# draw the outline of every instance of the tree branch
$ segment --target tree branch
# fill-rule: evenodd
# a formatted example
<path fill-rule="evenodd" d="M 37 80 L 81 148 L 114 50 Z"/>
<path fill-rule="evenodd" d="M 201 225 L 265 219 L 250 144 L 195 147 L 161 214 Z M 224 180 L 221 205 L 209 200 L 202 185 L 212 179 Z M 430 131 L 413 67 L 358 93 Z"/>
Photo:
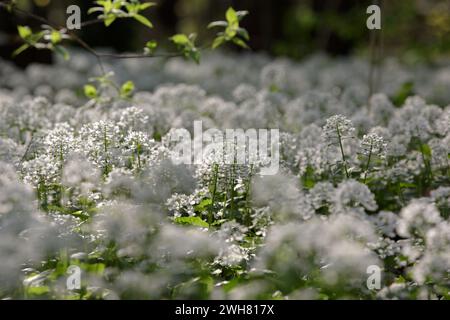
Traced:
<path fill-rule="evenodd" d="M 119 59 L 133 59 L 156 58 L 165 58 L 180 57 L 183 55 L 179 53 L 166 53 L 149 55 L 145 54 L 119 54 L 99 53 L 82 39 L 73 31 L 67 30 L 67 34 L 70 38 L 72 40 L 77 43 L 86 51 L 97 58 L 98 62 L 103 74 L 105 74 L 104 65 L 103 67 L 102 58 Z M 11 8 L 11 10 L 19 14 L 26 16 L 51 27 L 56 30 L 66 30 L 66 27 L 61 26 L 51 22 L 45 18 L 37 15 L 31 12 L 20 9 L 9 1 L 0 1 L 0 7 L 7 8 Z M 84 27 L 104 22 L 102 19 L 95 19 L 93 20 L 89 20 L 81 23 L 81 27 Z"/>

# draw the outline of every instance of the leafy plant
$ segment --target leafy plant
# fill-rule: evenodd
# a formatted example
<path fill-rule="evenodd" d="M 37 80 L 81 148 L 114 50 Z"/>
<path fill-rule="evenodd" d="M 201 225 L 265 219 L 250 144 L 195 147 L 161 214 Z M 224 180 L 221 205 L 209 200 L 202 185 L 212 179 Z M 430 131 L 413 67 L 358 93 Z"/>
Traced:
<path fill-rule="evenodd" d="M 132 18 L 136 20 L 142 24 L 150 28 L 153 28 L 153 24 L 146 17 L 141 14 L 141 12 L 152 7 L 157 4 L 153 2 L 140 3 L 140 1 L 134 0 L 127 1 L 119 0 L 103 0 L 94 2 L 99 6 L 92 8 L 88 10 L 88 14 L 96 13 L 100 13 L 97 18 L 104 21 L 105 26 L 110 26 L 116 19 L 125 18 Z"/>
<path fill-rule="evenodd" d="M 63 56 L 66 61 L 71 57 L 63 45 L 64 40 L 72 40 L 97 58 L 102 73 L 101 77 L 108 78 L 107 82 L 117 90 L 120 98 L 129 99 L 135 89 L 130 80 L 121 86 L 114 83 L 104 69 L 102 61 L 102 57 L 115 58 L 147 58 L 156 57 L 156 52 L 158 45 L 157 41 L 151 40 L 146 43 L 143 50 L 143 54 L 126 55 L 104 54 L 98 53 L 73 32 L 68 32 L 66 28 L 48 22 L 39 32 L 33 32 L 29 26 L 19 26 L 18 31 L 20 36 L 25 43 L 16 50 L 12 55 L 17 56 L 29 48 L 44 49 L 54 51 Z M 149 28 L 153 28 L 153 23 L 141 13 L 157 4 L 153 2 L 142 2 L 138 0 L 100 0 L 93 2 L 97 5 L 88 10 L 88 14 L 98 14 L 97 19 L 84 22 L 82 26 L 87 26 L 102 22 L 107 28 L 118 19 L 132 18 Z M 240 21 L 249 13 L 245 11 L 236 11 L 230 7 L 226 13 L 226 21 L 219 21 L 211 23 L 207 28 L 224 27 L 224 31 L 218 33 L 211 48 L 215 49 L 226 42 L 231 42 L 241 47 L 248 48 L 246 43 L 249 39 L 248 32 L 240 26 Z M 162 57 L 172 57 L 180 55 L 192 60 L 198 64 L 200 60 L 200 48 L 195 44 L 197 35 L 193 33 L 189 35 L 175 34 L 169 38 L 176 46 L 178 52 L 160 55 Z M 84 89 L 85 95 L 91 99 L 97 99 L 99 94 L 98 89 L 94 90 L 93 85 L 87 85 Z M 17 3 L 13 1 L 7 4 L 0 3 L 1 6 L 14 13 Z M 43 22 L 44 18 L 29 14 L 30 17 Z M 20 11 L 26 14 L 28 12 Z"/>
<path fill-rule="evenodd" d="M 226 12 L 226 21 L 216 21 L 209 24 L 207 28 L 214 28 L 218 27 L 224 29 L 224 31 L 219 32 L 213 42 L 212 47 L 214 49 L 219 47 L 227 42 L 232 42 L 239 46 L 245 48 L 249 48 L 246 42 L 250 40 L 250 37 L 246 29 L 245 29 L 240 26 L 240 22 L 248 13 L 248 11 L 235 11 L 231 6 Z"/>

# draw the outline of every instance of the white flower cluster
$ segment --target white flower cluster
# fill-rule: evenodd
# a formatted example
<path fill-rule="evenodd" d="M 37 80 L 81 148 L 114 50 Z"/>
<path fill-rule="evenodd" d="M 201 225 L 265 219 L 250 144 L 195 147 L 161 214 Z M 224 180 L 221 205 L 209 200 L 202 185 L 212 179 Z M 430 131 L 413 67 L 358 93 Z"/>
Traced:
<path fill-rule="evenodd" d="M 419 94 L 394 104 L 391 100 L 403 83 L 412 80 L 417 70 L 388 59 L 384 67 L 390 70 L 378 93 L 367 100 L 366 63 L 356 58 L 339 61 L 320 56 L 298 63 L 283 59 L 273 61 L 261 55 L 239 56 L 239 68 L 234 55 L 208 55 L 199 67 L 175 58 L 165 63 L 125 61 L 109 66 L 121 80 L 133 78 L 139 91 L 129 100 L 120 101 L 113 97 L 87 102 L 74 93 L 94 69 L 95 61 L 75 52 L 70 63 L 51 66 L 33 65 L 23 72 L 0 60 L 0 298 L 179 299 L 230 298 L 269 299 L 273 298 L 296 299 L 448 298 L 450 269 L 450 118 L 449 69 L 422 68 L 414 90 Z M 174 129 L 183 128 L 193 134 L 193 122 L 201 120 L 205 129 L 280 129 L 280 166 L 278 174 L 266 176 L 260 174 L 262 164 L 232 164 L 222 161 L 229 151 L 239 147 L 235 141 L 227 141 L 221 154 L 211 152 L 198 163 L 189 165 L 173 163 L 171 156 L 177 150 L 171 139 Z M 67 268 L 71 263 L 84 268 L 83 290 L 72 292 L 63 286 Z M 367 289 L 367 268 L 374 265 L 382 269 L 381 291 Z"/>

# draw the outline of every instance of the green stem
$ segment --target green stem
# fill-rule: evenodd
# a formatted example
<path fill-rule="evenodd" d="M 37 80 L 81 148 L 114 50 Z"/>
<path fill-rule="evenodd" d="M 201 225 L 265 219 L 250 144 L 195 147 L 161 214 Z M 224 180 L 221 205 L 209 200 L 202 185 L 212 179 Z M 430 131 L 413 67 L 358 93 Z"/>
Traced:
<path fill-rule="evenodd" d="M 105 167 L 104 171 L 105 175 L 108 175 L 109 171 L 108 164 L 108 159 L 107 155 L 108 149 L 107 132 L 106 125 L 104 128 L 104 144 L 105 162 Z"/>
<path fill-rule="evenodd" d="M 251 222 L 251 216 L 250 218 L 251 212 L 250 202 L 249 200 L 250 196 L 250 192 L 251 182 L 253 171 L 253 165 L 250 165 L 250 171 L 248 179 L 246 185 L 245 195 L 246 203 L 246 218 L 245 216 L 247 226 L 249 226 Z"/>
<path fill-rule="evenodd" d="M 211 224 L 213 221 L 213 210 L 215 202 L 216 193 L 217 189 L 218 175 L 218 164 L 214 164 L 213 184 L 211 194 L 211 205 L 209 209 L 208 219 L 208 223 Z"/>
<path fill-rule="evenodd" d="M 343 148 L 341 136 L 341 135 L 338 124 L 337 126 L 336 124 L 336 129 L 337 131 L 339 144 L 342 158 L 344 166 L 345 174 L 346 174 L 346 178 L 349 179 L 349 175 L 347 167 L 346 159 L 345 154 Z"/>
<path fill-rule="evenodd" d="M 373 147 L 373 143 L 371 142 L 369 154 L 366 166 L 364 178 L 364 183 L 366 183 L 367 176 L 369 169 L 372 153 Z"/>
<path fill-rule="evenodd" d="M 419 139 L 419 144 L 420 150 L 425 167 L 426 172 L 426 176 L 427 176 L 429 180 L 428 182 L 431 183 L 432 179 L 433 181 L 431 166 L 425 154 L 425 153 L 421 139 Z"/>

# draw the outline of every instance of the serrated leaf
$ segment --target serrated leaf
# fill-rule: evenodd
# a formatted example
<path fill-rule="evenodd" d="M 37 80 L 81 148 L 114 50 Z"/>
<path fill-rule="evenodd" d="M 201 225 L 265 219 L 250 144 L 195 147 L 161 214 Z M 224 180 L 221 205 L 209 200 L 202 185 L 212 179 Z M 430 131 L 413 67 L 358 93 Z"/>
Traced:
<path fill-rule="evenodd" d="M 139 14 L 135 14 L 134 16 L 133 14 L 133 18 L 135 19 L 146 26 L 150 28 L 153 28 L 153 24 L 145 17 Z"/>

